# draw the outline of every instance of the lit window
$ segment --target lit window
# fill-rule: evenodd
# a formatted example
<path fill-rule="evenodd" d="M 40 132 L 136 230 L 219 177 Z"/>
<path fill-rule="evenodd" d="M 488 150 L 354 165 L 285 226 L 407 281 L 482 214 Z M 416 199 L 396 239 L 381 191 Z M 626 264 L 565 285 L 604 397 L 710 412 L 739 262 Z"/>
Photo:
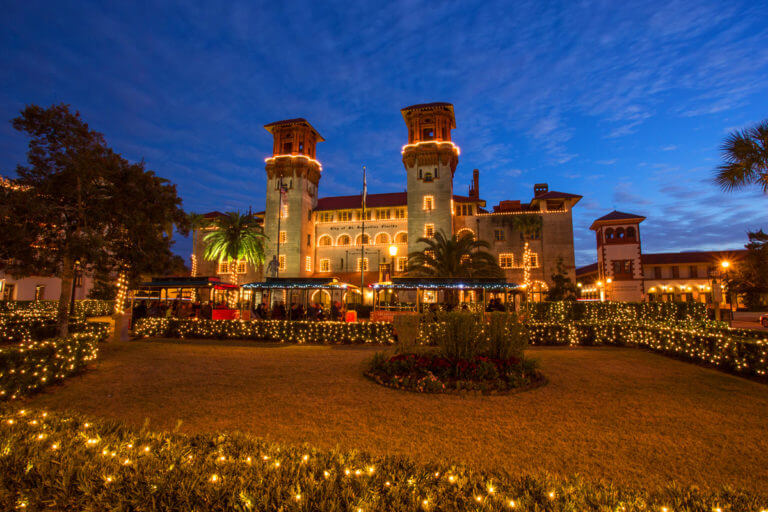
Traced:
<path fill-rule="evenodd" d="M 425 224 L 425 229 L 424 234 L 425 232 L 425 237 L 430 238 L 434 237 L 434 224 Z"/>
<path fill-rule="evenodd" d="M 224 274 L 228 273 L 228 262 L 229 261 L 223 260 L 219 262 L 218 269 L 218 273 L 223 274 Z"/>
<path fill-rule="evenodd" d="M 318 246 L 332 246 L 333 242 L 332 238 L 328 235 L 323 235 L 319 238 L 318 242 Z"/>
<path fill-rule="evenodd" d="M 468 264 L 471 260 L 471 256 L 467 254 L 465 254 L 461 256 L 460 260 L 461 264 Z"/>
<path fill-rule="evenodd" d="M 312 271 L 312 259 L 310 256 L 306 256 L 305 259 L 305 271 Z"/>
<path fill-rule="evenodd" d="M 505 239 L 505 234 L 503 229 L 494 229 L 494 240 L 499 241 L 504 241 Z"/>
<path fill-rule="evenodd" d="M 286 270 L 286 256 L 284 255 L 280 255 L 279 258 L 279 270 L 283 271 Z"/>
<path fill-rule="evenodd" d="M 358 211 L 358 220 L 371 220 L 372 216 L 372 214 L 371 210 L 366 210 L 364 214 L 362 210 Z M 350 216 L 349 220 L 351 220 L 351 212 L 349 212 Z"/>
<path fill-rule="evenodd" d="M 287 241 L 287 232 L 285 231 L 280 231 L 279 236 L 279 242 L 282 243 L 286 243 Z"/>
<path fill-rule="evenodd" d="M 349 235 L 343 234 L 338 237 L 337 241 L 337 245 L 342 246 L 349 246 L 351 243 L 351 239 Z"/>
<path fill-rule="evenodd" d="M 408 238 L 408 236 L 406 232 L 400 232 L 396 234 L 395 239 L 395 243 L 400 244 L 407 244 Z"/>
<path fill-rule="evenodd" d="M 318 217 L 320 222 L 331 222 L 333 219 L 333 214 L 330 212 L 321 212 Z"/>
<path fill-rule="evenodd" d="M 283 204 L 281 210 L 281 218 L 283 218 L 283 219 L 288 217 L 288 204 Z"/>
<path fill-rule="evenodd" d="M 352 212 L 350 211 L 342 211 L 338 213 L 338 220 L 342 222 L 347 222 L 352 220 Z"/>
<path fill-rule="evenodd" d="M 398 219 L 405 219 L 407 215 L 406 210 L 405 208 L 399 208 L 395 210 L 395 218 Z"/>
<path fill-rule="evenodd" d="M 385 209 L 387 210 L 377 210 L 377 220 L 386 220 L 390 219 L 390 213 L 391 213 L 389 209 Z"/>
<path fill-rule="evenodd" d="M 367 257 L 362 259 L 363 265 L 362 271 L 368 271 L 368 259 Z M 357 258 L 357 267 L 356 267 L 358 272 L 361 271 L 361 258 Z"/>
<path fill-rule="evenodd" d="M 241 260 L 237 262 L 237 273 L 240 274 L 245 274 L 246 272 L 246 262 Z"/>
<path fill-rule="evenodd" d="M 529 264 L 531 268 L 535 268 L 539 266 L 538 261 L 538 257 L 536 253 L 531 252 L 530 254 L 529 252 Z"/>
<path fill-rule="evenodd" d="M 407 261 L 407 257 L 398 257 L 396 261 L 396 271 L 400 272 L 404 272 L 406 268 Z"/>
<path fill-rule="evenodd" d="M 319 271 L 322 272 L 330 272 L 330 259 L 324 258 L 325 259 L 320 259 L 320 266 Z"/>
<path fill-rule="evenodd" d="M 428 195 L 423 197 L 423 210 L 426 211 L 432 211 L 434 208 L 434 197 L 430 195 Z"/>
<path fill-rule="evenodd" d="M 499 257 L 499 264 L 501 268 L 508 269 L 513 267 L 513 265 L 514 259 L 512 254 L 500 254 Z"/>
<path fill-rule="evenodd" d="M 390 237 L 388 233 L 383 232 L 376 235 L 374 244 L 378 245 L 382 245 L 389 244 L 390 242 Z"/>
<path fill-rule="evenodd" d="M 370 236 L 366 233 L 367 234 L 362 234 L 357 237 L 356 241 L 356 245 L 369 245 L 370 243 Z"/>

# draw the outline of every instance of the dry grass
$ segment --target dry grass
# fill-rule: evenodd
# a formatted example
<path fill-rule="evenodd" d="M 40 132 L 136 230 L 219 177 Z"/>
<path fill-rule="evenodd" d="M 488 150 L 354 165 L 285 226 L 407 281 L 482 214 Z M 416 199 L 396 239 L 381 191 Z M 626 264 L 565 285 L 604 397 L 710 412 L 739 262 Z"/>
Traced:
<path fill-rule="evenodd" d="M 423 461 L 440 460 L 519 473 L 579 474 L 590 479 L 604 479 L 651 488 L 671 482 L 710 488 L 728 485 L 763 491 L 768 478 L 768 386 L 635 349 L 607 348 L 537 348 L 528 352 L 539 359 L 550 384 L 532 391 L 506 396 L 420 395 L 382 387 L 362 377 L 363 362 L 374 352 L 368 347 L 286 346 L 217 341 L 153 341 L 105 345 L 100 360 L 92 370 L 29 400 L 33 406 L 82 412 L 141 425 L 147 417 L 154 428 L 173 429 L 181 419 L 183 431 L 242 430 L 275 440 L 407 456 Z"/>

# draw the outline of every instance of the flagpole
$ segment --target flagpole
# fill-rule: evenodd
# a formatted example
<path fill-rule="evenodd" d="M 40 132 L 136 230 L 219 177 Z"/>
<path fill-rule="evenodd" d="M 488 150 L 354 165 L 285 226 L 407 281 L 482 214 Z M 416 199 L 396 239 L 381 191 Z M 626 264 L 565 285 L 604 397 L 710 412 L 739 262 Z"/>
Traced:
<path fill-rule="evenodd" d="M 361 285 L 360 289 L 361 297 L 361 307 L 364 302 L 364 285 L 365 263 L 365 230 L 366 208 L 367 182 L 366 179 L 366 167 L 363 165 L 363 181 L 362 204 L 362 222 L 361 245 Z"/>

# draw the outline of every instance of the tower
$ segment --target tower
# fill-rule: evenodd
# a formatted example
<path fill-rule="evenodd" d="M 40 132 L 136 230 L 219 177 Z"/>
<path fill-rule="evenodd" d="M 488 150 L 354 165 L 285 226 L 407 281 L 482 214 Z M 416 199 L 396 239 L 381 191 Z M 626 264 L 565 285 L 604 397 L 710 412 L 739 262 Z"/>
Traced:
<path fill-rule="evenodd" d="M 420 237 L 430 237 L 439 230 L 443 230 L 447 236 L 453 235 L 453 177 L 458 163 L 459 149 L 451 140 L 451 130 L 455 128 L 453 105 L 449 103 L 430 103 L 410 106 L 400 110 L 408 129 L 408 143 L 402 149 L 403 162 L 407 173 L 408 235 L 408 253 L 424 248 L 416 242 Z"/>
<path fill-rule="evenodd" d="M 627 213 L 614 211 L 594 221 L 590 228 L 596 232 L 598 263 L 598 279 L 601 296 L 604 300 L 619 301 L 643 301 L 643 274 L 639 225 L 646 217 Z"/>
<path fill-rule="evenodd" d="M 266 255 L 267 268 L 266 277 L 272 277 L 276 273 L 281 277 L 302 277 L 311 275 L 315 266 L 312 260 L 313 232 L 311 224 L 311 213 L 317 203 L 318 186 L 322 167 L 316 156 L 316 144 L 324 140 L 307 120 L 299 118 L 275 122 L 265 125 L 265 129 L 273 135 L 273 153 L 266 161 L 267 182 L 264 227 L 268 240 Z M 279 257 L 276 261 L 278 269 L 268 266 L 278 255 L 278 241 L 279 245 Z"/>

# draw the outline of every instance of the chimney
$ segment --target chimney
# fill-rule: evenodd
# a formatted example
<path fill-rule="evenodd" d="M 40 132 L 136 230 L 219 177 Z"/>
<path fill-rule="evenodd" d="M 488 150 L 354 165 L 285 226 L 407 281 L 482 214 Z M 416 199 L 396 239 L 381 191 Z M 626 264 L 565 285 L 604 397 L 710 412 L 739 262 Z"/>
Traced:
<path fill-rule="evenodd" d="M 538 197 L 548 192 L 548 184 L 546 183 L 539 183 L 534 185 L 534 197 Z"/>
<path fill-rule="evenodd" d="M 468 194 L 470 198 L 479 199 L 479 170 L 474 168 L 473 173 L 473 181 L 469 188 L 469 192 Z"/>

